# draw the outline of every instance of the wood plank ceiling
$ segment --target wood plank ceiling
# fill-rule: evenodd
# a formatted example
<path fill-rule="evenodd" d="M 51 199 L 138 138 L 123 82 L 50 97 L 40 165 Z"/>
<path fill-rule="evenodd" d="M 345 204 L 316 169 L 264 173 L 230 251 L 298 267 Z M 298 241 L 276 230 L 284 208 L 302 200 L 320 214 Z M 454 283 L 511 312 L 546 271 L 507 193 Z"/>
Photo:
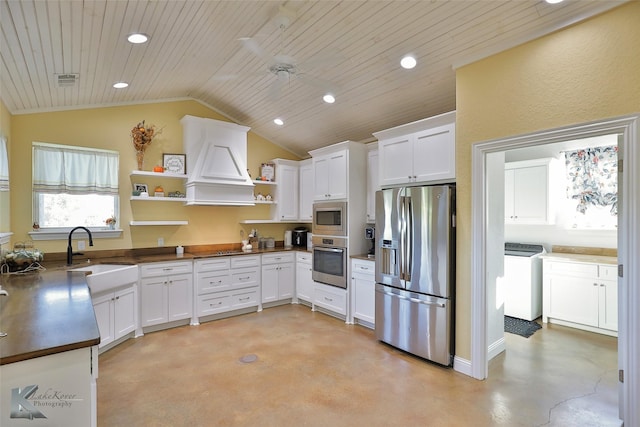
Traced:
<path fill-rule="evenodd" d="M 568 1 L 553 6 L 541 0 L 495 1 L 291 1 L 284 3 L 265 1 L 210 1 L 0 0 L 0 97 L 12 114 L 186 98 L 199 100 L 268 139 L 305 158 L 309 150 L 345 140 L 370 140 L 374 132 L 455 109 L 455 67 L 532 39 L 617 6 L 624 1 Z M 268 56 L 289 55 L 286 63 L 295 65 L 297 73 L 289 76 L 278 95 L 272 92 L 278 77 L 269 71 Z M 58 87 L 57 74 L 77 73 L 79 78 L 73 87 Z M 151 36 L 147 44 L 133 45 L 126 41 L 127 34 L 141 31 Z M 411 71 L 399 67 L 399 59 L 408 52 L 415 55 L 419 64 Z M 265 56 L 256 55 L 238 39 L 249 37 L 264 50 Z M 329 89 L 337 96 L 335 104 L 324 104 L 321 96 Z M 118 81 L 129 82 L 129 88 L 117 90 L 111 86 Z M 272 121 L 280 116 L 286 123 L 279 128 Z"/>

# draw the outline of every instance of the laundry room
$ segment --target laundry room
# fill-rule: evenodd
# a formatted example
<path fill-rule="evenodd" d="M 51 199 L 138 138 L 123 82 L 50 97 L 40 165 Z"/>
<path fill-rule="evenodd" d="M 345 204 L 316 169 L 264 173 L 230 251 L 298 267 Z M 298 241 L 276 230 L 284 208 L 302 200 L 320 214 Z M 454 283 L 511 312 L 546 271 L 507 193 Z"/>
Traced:
<path fill-rule="evenodd" d="M 505 249 L 503 291 L 505 316 L 531 321 L 538 319 L 539 324 L 552 323 L 617 336 L 617 291 L 615 270 L 617 262 L 617 228 L 618 134 L 611 134 L 574 140 L 548 143 L 504 152 L 505 177 L 505 210 L 504 233 Z M 585 294 L 592 295 L 593 299 L 584 302 L 594 313 L 580 312 L 577 303 Z M 596 283 L 609 295 L 598 297 L 594 292 L 585 292 Z"/>

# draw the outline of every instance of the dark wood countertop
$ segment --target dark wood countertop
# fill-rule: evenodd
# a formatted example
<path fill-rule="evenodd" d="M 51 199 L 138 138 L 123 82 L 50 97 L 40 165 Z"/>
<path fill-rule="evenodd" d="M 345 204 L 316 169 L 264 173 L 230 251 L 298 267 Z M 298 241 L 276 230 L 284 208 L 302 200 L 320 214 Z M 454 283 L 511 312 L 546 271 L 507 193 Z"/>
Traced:
<path fill-rule="evenodd" d="M 225 256 L 237 256 L 294 251 L 309 252 L 304 248 L 291 248 L 277 247 L 273 249 L 252 250 L 248 252 L 236 251 L 228 253 L 218 248 L 200 247 L 180 255 L 166 251 L 162 253 L 144 252 L 135 253 L 87 254 L 86 258 L 75 259 L 73 266 L 67 266 L 61 257 L 53 257 L 53 260 L 43 262 L 47 270 L 22 274 L 0 275 L 0 286 L 9 293 L 8 297 L 0 295 L 0 331 L 8 333 L 6 337 L 0 339 L 0 365 L 99 344 L 100 337 L 89 290 L 85 278 L 85 272 L 73 272 L 68 270 L 98 264 L 116 264 L 131 265 L 154 262 L 166 262 Z"/>
<path fill-rule="evenodd" d="M 0 297 L 0 330 L 7 333 L 6 337 L 0 338 L 0 365 L 11 363 L 99 344 L 100 337 L 88 286 L 83 272 L 69 272 L 60 270 L 0 276 L 0 286 L 10 295 Z"/>

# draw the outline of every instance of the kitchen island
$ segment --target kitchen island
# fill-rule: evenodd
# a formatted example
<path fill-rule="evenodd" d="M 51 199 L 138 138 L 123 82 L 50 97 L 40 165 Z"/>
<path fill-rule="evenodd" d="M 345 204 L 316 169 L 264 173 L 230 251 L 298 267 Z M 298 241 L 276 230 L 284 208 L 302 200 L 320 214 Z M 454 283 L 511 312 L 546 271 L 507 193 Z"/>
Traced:
<path fill-rule="evenodd" d="M 32 420 L 32 425 L 96 426 L 96 387 L 99 334 L 90 294 L 85 278 L 85 273 L 59 270 L 0 276 L 0 286 L 9 294 L 0 301 L 0 330 L 8 335 L 0 339 L 0 426 L 23 425 L 25 419 Z"/>

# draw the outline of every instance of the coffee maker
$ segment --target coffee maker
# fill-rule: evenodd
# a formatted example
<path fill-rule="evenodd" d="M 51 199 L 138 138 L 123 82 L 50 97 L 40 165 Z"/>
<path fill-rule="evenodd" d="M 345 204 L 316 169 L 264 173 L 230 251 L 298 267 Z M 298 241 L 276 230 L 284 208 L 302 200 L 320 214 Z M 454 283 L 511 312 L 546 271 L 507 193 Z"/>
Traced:
<path fill-rule="evenodd" d="M 375 227 L 373 226 L 367 226 L 365 229 L 365 239 L 369 241 L 369 244 L 368 257 L 371 258 L 375 257 Z"/>

